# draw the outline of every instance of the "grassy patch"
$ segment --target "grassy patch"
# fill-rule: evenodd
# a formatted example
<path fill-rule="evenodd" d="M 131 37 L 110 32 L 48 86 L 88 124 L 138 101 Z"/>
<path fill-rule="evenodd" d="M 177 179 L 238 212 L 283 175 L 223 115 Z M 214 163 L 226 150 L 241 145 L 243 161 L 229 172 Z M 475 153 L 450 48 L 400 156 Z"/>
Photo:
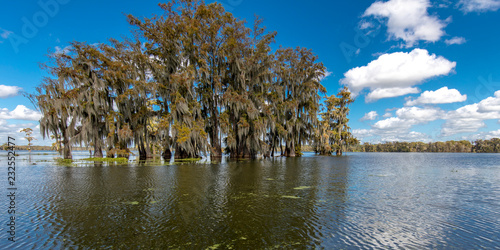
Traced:
<path fill-rule="evenodd" d="M 120 158 L 89 158 L 81 159 L 87 161 L 91 161 L 108 162 L 128 162 L 128 159 L 123 157 L 118 157 Z"/>
<path fill-rule="evenodd" d="M 72 167 L 74 167 L 73 160 L 71 159 L 55 158 L 55 161 L 57 165 Z"/>

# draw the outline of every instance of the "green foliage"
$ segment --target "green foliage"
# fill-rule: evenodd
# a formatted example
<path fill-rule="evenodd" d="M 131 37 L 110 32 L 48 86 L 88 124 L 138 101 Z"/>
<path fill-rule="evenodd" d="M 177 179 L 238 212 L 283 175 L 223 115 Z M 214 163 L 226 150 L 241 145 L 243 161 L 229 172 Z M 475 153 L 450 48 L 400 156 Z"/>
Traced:
<path fill-rule="evenodd" d="M 457 141 L 435 142 L 426 143 L 422 142 L 388 142 L 376 144 L 366 143 L 350 147 L 350 151 L 361 152 L 452 152 L 469 153 L 473 152 L 478 153 L 500 153 L 500 138 L 493 138 L 489 140 L 477 140 L 473 142 L 465 140 Z"/>
<path fill-rule="evenodd" d="M 207 4 L 199 0 L 179 0 L 160 5 L 164 15 L 140 19 L 129 14 L 128 22 L 136 28 L 133 36 L 122 41 L 111 39 L 106 43 L 91 45 L 80 42 L 71 42 L 71 48 L 64 53 L 49 54 L 50 61 L 44 68 L 51 74 L 37 90 L 36 100 L 43 116 L 40 122 L 43 137 L 52 135 L 56 141 L 54 148 L 63 151 L 64 158 L 71 159 L 71 145 L 83 145 L 94 148 L 94 157 L 101 158 L 105 149 L 107 157 L 122 156 L 128 159 L 130 146 L 136 147 L 141 160 L 153 157 L 153 152 L 161 150 L 164 158 L 169 160 L 173 150 L 176 158 L 197 158 L 209 151 L 212 157 L 221 157 L 223 141 L 225 150 L 232 158 L 255 158 L 259 153 L 269 157 L 279 150 L 285 156 L 301 156 L 301 145 L 320 139 L 318 115 L 322 93 L 326 93 L 326 89 L 320 83 L 327 70 L 311 50 L 304 48 L 279 48 L 273 53 L 271 47 L 277 32 L 267 32 L 260 19 L 256 19 L 251 28 L 245 26 L 246 22 L 225 11 L 220 3 Z M 328 112 L 337 112 L 335 130 L 328 124 L 324 124 L 326 136 L 323 151 L 341 150 L 356 141 L 348 131 L 347 106 L 352 101 L 345 90 L 333 103 L 326 103 L 330 108 Z"/>
<path fill-rule="evenodd" d="M 315 152 L 316 152 L 322 155 L 331 155 L 334 151 L 337 156 L 342 155 L 346 148 L 352 145 L 355 145 L 359 143 L 357 139 L 351 134 L 347 116 L 349 113 L 349 104 L 355 101 L 351 98 L 351 94 L 345 86 L 336 96 L 330 96 L 325 99 L 325 111 L 321 115 L 321 119 L 319 127 L 317 129 L 315 144 Z"/>

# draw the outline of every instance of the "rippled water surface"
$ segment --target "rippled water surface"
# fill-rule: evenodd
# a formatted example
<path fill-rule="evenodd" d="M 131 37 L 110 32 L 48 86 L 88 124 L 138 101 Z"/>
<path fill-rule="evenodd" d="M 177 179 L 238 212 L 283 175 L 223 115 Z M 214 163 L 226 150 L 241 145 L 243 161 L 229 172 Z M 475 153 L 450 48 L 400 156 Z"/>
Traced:
<path fill-rule="evenodd" d="M 343 157 L 326 157 L 307 155 L 301 158 L 209 163 L 176 163 L 169 165 L 160 162 L 140 164 L 134 161 L 124 165 L 88 165 L 64 166 L 53 164 L 52 159 L 57 155 L 34 152 L 30 163 L 25 152 L 16 158 L 17 195 L 16 200 L 16 243 L 7 242 L 7 182 L 2 180 L 1 231 L 0 248 L 37 249 L 80 248 L 152 248 L 211 249 L 310 248 L 346 249 L 353 248 L 500 248 L 500 154 L 360 153 L 353 153 Z M 6 166 L 7 159 L 6 153 L 0 160 L 1 166 Z M 88 157 L 82 152 L 75 154 L 75 158 Z M 2 169 L 3 180 L 7 179 L 6 167 Z"/>

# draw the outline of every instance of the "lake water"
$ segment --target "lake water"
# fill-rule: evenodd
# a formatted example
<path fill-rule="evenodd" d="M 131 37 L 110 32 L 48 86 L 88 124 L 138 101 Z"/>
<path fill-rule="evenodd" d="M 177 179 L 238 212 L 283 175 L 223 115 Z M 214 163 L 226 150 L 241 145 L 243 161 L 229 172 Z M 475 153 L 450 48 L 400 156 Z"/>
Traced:
<path fill-rule="evenodd" d="M 30 163 L 25 152 L 16 158 L 16 242 L 12 243 L 7 240 L 8 207 L 7 186 L 7 156 L 1 157 L 2 171 L 0 213 L 1 231 L 0 248 L 20 249 L 99 248 L 139 248 L 222 249 L 303 248 L 351 249 L 366 248 L 457 248 L 461 249 L 500 248 L 500 154 L 404 153 L 349 153 L 344 157 L 324 157 L 307 154 L 302 158 L 243 161 L 215 163 L 184 163 L 169 165 L 158 163 L 115 165 L 96 166 L 80 163 L 72 167 L 55 165 L 51 160 L 57 156 L 50 152 L 46 156 L 34 151 Z M 75 152 L 75 158 L 88 157 L 88 152 Z"/>

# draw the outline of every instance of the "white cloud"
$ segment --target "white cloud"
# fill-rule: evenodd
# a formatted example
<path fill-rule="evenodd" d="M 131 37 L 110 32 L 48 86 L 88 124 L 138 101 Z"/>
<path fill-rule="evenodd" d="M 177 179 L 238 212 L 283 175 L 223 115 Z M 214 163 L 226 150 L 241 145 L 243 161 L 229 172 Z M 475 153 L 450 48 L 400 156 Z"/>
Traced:
<path fill-rule="evenodd" d="M 463 37 L 454 37 L 450 39 L 446 39 L 445 42 L 448 45 L 458 44 L 462 44 L 466 43 L 466 39 Z"/>
<path fill-rule="evenodd" d="M 372 4 L 363 14 L 364 17 L 373 16 L 383 18 L 387 18 L 387 28 L 390 38 L 397 39 L 401 39 L 405 41 L 407 47 L 412 47 L 417 41 L 421 40 L 431 42 L 436 42 L 446 33 L 442 30 L 447 26 L 446 22 L 439 19 L 438 17 L 429 15 L 427 10 L 431 5 L 430 0 L 390 0 L 386 2 L 378 1 Z"/>
<path fill-rule="evenodd" d="M 385 118 L 388 118 L 392 116 L 392 113 L 388 112 L 386 113 L 381 117 Z"/>
<path fill-rule="evenodd" d="M 427 50 L 421 49 L 415 49 L 410 52 L 397 52 L 389 54 L 384 54 L 379 57 L 365 66 L 358 67 L 351 69 L 344 74 L 345 78 L 341 79 L 341 83 L 348 86 L 355 95 L 365 88 L 369 88 L 372 92 L 369 95 L 368 100 L 373 101 L 382 98 L 392 97 L 405 95 L 411 93 L 418 93 L 416 89 L 412 87 L 430 78 L 449 74 L 456 67 L 456 62 L 452 62 L 443 57 L 432 54 L 430 55 Z"/>
<path fill-rule="evenodd" d="M 472 134 L 467 136 L 463 136 L 462 139 L 467 140 L 479 140 L 477 139 L 489 140 L 493 138 L 500 138 L 500 128 L 499 130 L 493 131 L 483 132 L 476 134 Z"/>
<path fill-rule="evenodd" d="M 60 46 L 55 46 L 55 52 L 53 53 L 58 54 L 67 54 L 71 48 L 71 45 L 67 46 L 63 48 L 59 47 Z"/>
<path fill-rule="evenodd" d="M 18 95 L 19 91 L 23 90 L 22 89 L 22 88 L 16 86 L 12 86 L 0 85 L 0 98 L 5 98 L 14 96 Z"/>
<path fill-rule="evenodd" d="M 396 117 L 391 117 L 377 122 L 371 126 L 371 129 L 361 129 L 353 130 L 354 135 L 362 140 L 368 138 L 372 138 L 372 142 L 379 141 L 377 142 L 394 141 L 430 141 L 429 136 L 423 133 L 411 131 L 411 128 L 416 125 L 423 124 L 440 119 L 444 116 L 445 112 L 442 109 L 434 108 L 403 107 L 396 111 Z"/>
<path fill-rule="evenodd" d="M 489 97 L 477 103 L 464 106 L 453 111 L 448 112 L 444 118 L 446 121 L 442 128 L 442 134 L 446 136 L 451 135 L 467 132 L 474 132 L 481 128 L 486 126 L 484 120 L 500 119 L 500 91 L 496 91 L 494 97 Z"/>
<path fill-rule="evenodd" d="M 424 91 L 417 99 L 413 100 L 409 100 L 404 104 L 407 106 L 411 106 L 423 104 L 439 104 L 450 103 L 461 102 L 466 101 L 468 95 L 461 95 L 459 91 L 455 89 L 448 89 L 448 87 L 443 87 L 435 91 Z"/>
<path fill-rule="evenodd" d="M 325 70 L 324 74 L 325 75 L 320 77 L 320 81 L 322 81 L 328 77 L 333 73 L 327 70 Z"/>
<path fill-rule="evenodd" d="M 7 39 L 10 35 L 11 34 L 14 32 L 10 31 L 0 28 L 0 37 L 4 38 L 2 39 Z"/>
<path fill-rule="evenodd" d="M 374 27 L 373 23 L 366 21 L 362 21 L 360 24 L 360 29 L 364 30 L 365 29 L 372 28 Z"/>
<path fill-rule="evenodd" d="M 440 109 L 436 108 L 429 108 L 409 107 L 405 107 L 396 111 L 396 115 L 400 118 L 405 120 L 413 124 L 420 124 L 440 119 L 444 114 L 444 111 Z"/>
<path fill-rule="evenodd" d="M 458 4 L 460 8 L 464 13 L 475 12 L 476 12 L 497 11 L 500 7 L 500 0 L 460 0 Z"/>
<path fill-rule="evenodd" d="M 486 126 L 484 122 L 480 119 L 470 118 L 463 118 L 461 119 L 453 120 L 451 119 L 446 121 L 446 122 L 443 126 L 441 132 L 443 136 L 449 136 L 462 133 L 470 132 L 474 132 L 481 128 Z"/>
<path fill-rule="evenodd" d="M 10 119 L 27 120 L 38 121 L 41 117 L 41 113 L 29 109 L 23 105 L 19 105 L 12 111 L 10 111 L 6 108 L 4 108 L 0 109 L 0 119 Z"/>
<path fill-rule="evenodd" d="M 361 118 L 361 121 L 368 120 L 374 120 L 376 119 L 378 115 L 376 111 L 371 111 L 367 113 Z"/>
<path fill-rule="evenodd" d="M 478 110 L 479 112 L 483 112 L 500 111 L 500 91 L 496 91 L 494 94 L 494 97 L 489 97 L 481 101 L 478 105 Z"/>
<path fill-rule="evenodd" d="M 407 95 L 408 94 L 415 94 L 420 92 L 418 88 L 411 87 L 408 87 L 404 88 L 378 88 L 373 90 L 368 94 L 366 98 L 366 102 L 373 102 L 379 100 L 379 99 L 388 98 Z"/>

